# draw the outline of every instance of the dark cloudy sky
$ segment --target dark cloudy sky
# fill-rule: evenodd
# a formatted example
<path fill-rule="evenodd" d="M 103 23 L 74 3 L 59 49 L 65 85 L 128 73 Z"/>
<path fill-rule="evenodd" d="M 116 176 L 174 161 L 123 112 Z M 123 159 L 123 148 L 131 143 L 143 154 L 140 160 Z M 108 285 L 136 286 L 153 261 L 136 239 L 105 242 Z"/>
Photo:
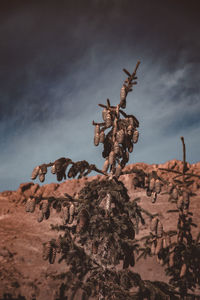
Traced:
<path fill-rule="evenodd" d="M 64 0 L 54 1 L 0 1 L 0 191 L 7 189 L 16 189 L 20 183 L 29 181 L 32 170 L 37 164 L 52 162 L 62 156 L 69 157 L 75 161 L 85 159 L 101 168 L 103 163 L 101 155 L 102 147 L 93 147 L 93 131 L 92 120 L 101 121 L 101 110 L 97 105 L 105 102 L 108 97 L 114 106 L 119 102 L 120 89 L 126 76 L 122 71 L 124 67 L 132 72 L 138 59 L 142 61 L 138 71 L 138 84 L 127 98 L 127 112 L 136 116 L 140 122 L 140 139 L 131 156 L 130 163 L 136 162 L 161 163 L 173 158 L 182 159 L 182 148 L 180 136 L 184 135 L 187 148 L 187 160 L 192 163 L 199 161 L 200 135 L 200 34 L 199 1 L 168 0 L 164 1 L 107 0 L 75 1 Z M 49 174 L 46 183 L 55 181 L 55 177 Z"/>

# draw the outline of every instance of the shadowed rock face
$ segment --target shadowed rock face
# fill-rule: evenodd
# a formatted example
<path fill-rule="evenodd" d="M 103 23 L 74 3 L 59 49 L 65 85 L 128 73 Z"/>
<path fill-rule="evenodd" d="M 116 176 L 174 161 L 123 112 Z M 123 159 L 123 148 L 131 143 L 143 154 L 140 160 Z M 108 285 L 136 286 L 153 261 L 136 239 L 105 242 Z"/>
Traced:
<path fill-rule="evenodd" d="M 60 282 L 53 280 L 52 275 L 58 274 L 66 269 L 65 263 L 58 264 L 58 260 L 52 265 L 42 259 L 42 252 L 43 244 L 49 240 L 58 236 L 58 232 L 50 230 L 50 224 L 61 224 L 60 216 L 53 210 L 50 218 L 40 223 L 37 222 L 38 207 L 33 214 L 25 212 L 25 203 L 30 196 L 41 197 L 62 196 L 64 192 L 73 196 L 83 188 L 86 182 L 95 179 L 102 180 L 106 177 L 98 175 L 92 177 L 68 180 L 59 184 L 55 183 L 48 184 L 41 186 L 32 182 L 22 183 L 16 191 L 5 191 L 0 194 L 0 295 L 0 299 L 3 299 L 3 295 L 7 293 L 16 298 L 21 294 L 28 299 L 34 299 L 49 300 L 54 299 L 56 290 Z M 159 213 L 165 230 L 176 230 L 177 214 L 167 214 L 166 210 L 175 208 L 175 204 L 168 202 L 168 195 L 164 194 L 159 194 L 156 203 L 153 204 L 146 194 L 145 190 L 141 188 L 134 188 L 133 183 L 134 174 L 125 174 L 119 178 L 127 188 L 130 200 L 139 197 L 141 198 L 140 205 L 145 209 L 152 213 Z M 134 271 L 140 273 L 143 279 L 168 281 L 168 279 L 165 275 L 163 267 L 157 263 L 155 257 L 151 257 L 146 260 L 140 260 L 134 267 Z M 182 161 L 172 160 L 163 164 L 157 165 L 156 164 L 150 165 L 143 163 L 137 163 L 132 165 L 128 165 L 124 170 L 129 171 L 134 168 L 141 169 L 146 173 L 154 171 L 165 180 L 170 181 L 174 175 L 167 173 L 157 168 L 172 168 L 177 171 L 182 171 Z M 199 227 L 194 229 L 194 235 L 199 231 L 200 208 L 200 179 L 194 177 L 194 182 L 192 186 L 192 191 L 194 195 L 191 200 L 190 209 L 193 213 L 193 220 Z M 146 224 L 141 226 L 138 238 L 149 233 L 149 228 L 150 220 L 146 218 Z M 188 164 L 189 172 L 200 175 L 200 162 L 192 165 Z"/>

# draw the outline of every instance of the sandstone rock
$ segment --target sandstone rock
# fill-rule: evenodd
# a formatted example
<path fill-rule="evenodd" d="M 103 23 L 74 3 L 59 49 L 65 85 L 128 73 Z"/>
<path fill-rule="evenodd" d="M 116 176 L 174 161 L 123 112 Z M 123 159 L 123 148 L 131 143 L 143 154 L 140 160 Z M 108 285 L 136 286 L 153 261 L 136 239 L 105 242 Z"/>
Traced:
<path fill-rule="evenodd" d="M 27 190 L 29 190 L 31 187 L 32 186 L 35 184 L 32 182 L 28 182 L 26 183 L 21 183 L 18 190 L 19 192 L 20 194 L 20 192 L 23 193 Z"/>
<path fill-rule="evenodd" d="M 82 189 L 87 181 L 91 181 L 91 180 L 95 179 L 96 176 L 91 176 L 93 177 L 84 178 L 78 179 L 80 180 L 75 179 L 64 181 L 66 182 L 61 183 L 56 191 L 61 194 L 66 193 L 72 196 L 74 196 L 73 195 L 75 191 L 78 192 Z"/>
<path fill-rule="evenodd" d="M 53 196 L 53 192 L 59 187 L 59 184 L 55 183 L 51 183 L 51 184 L 44 185 L 43 188 L 44 186 L 44 192 L 43 190 L 42 197 L 46 198 L 44 197 L 49 197 Z"/>
<path fill-rule="evenodd" d="M 40 187 L 39 184 L 35 184 L 31 186 L 31 195 L 33 195 L 34 197 L 34 195 Z"/>
<path fill-rule="evenodd" d="M 14 191 L 7 190 L 2 192 L 1 191 L 0 196 L 5 197 L 6 197 L 10 196 L 13 192 Z"/>
<path fill-rule="evenodd" d="M 18 203 L 21 202 L 21 201 L 23 197 L 24 196 L 20 193 L 16 191 L 14 192 L 10 195 L 9 194 L 8 199 L 9 201 Z"/>
<path fill-rule="evenodd" d="M 39 188 L 34 195 L 37 199 L 38 196 L 38 198 L 42 197 L 42 195 L 44 191 L 45 187 L 44 189 L 44 186 L 40 186 Z"/>
<path fill-rule="evenodd" d="M 22 195 L 27 199 L 32 195 L 32 193 L 31 189 L 28 189 L 24 191 Z"/>

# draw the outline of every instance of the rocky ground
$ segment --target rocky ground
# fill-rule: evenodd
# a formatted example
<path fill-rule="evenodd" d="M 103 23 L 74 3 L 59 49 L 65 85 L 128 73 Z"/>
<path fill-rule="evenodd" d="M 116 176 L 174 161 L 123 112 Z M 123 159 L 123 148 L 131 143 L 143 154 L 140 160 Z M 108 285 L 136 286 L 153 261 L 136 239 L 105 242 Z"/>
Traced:
<path fill-rule="evenodd" d="M 32 214 L 25 212 L 25 203 L 30 195 L 37 196 L 48 197 L 54 195 L 62 196 L 64 192 L 73 195 L 83 187 L 86 181 L 90 181 L 98 177 L 100 181 L 103 176 L 97 175 L 98 176 L 79 179 L 68 180 L 59 184 L 51 184 L 40 186 L 32 182 L 21 184 L 17 191 L 5 191 L 0 194 L 0 295 L 0 299 L 10 299 L 9 294 L 16 299 L 19 295 L 24 296 L 20 299 L 25 299 L 50 300 L 55 298 L 55 293 L 58 282 L 52 279 L 51 275 L 58 274 L 66 269 L 65 264 L 59 264 L 57 261 L 52 265 L 42 259 L 42 248 L 44 243 L 58 235 L 56 231 L 50 230 L 50 224 L 62 224 L 59 215 L 54 212 L 51 213 L 51 217 L 41 223 L 37 223 L 37 210 Z M 157 201 L 153 204 L 142 188 L 134 188 L 133 183 L 133 174 L 121 175 L 120 179 L 127 187 L 130 199 L 140 197 L 140 205 L 145 209 L 152 213 L 159 213 L 160 219 L 162 220 L 165 231 L 172 230 L 176 230 L 177 214 L 166 214 L 167 209 L 176 209 L 175 204 L 168 203 L 168 195 L 163 193 L 159 195 Z M 134 271 L 139 273 L 143 279 L 168 281 L 163 268 L 157 261 L 155 257 L 150 257 L 145 260 L 139 260 L 134 267 Z M 149 165 L 142 163 L 127 166 L 125 170 L 129 171 L 134 167 L 141 169 L 148 173 L 154 170 L 158 172 L 158 175 L 169 181 L 173 174 L 169 175 L 157 168 L 174 168 L 174 170 L 180 170 L 182 166 L 180 161 L 173 160 L 161 165 Z M 190 207 L 193 214 L 193 220 L 198 226 L 193 232 L 195 236 L 199 230 L 200 210 L 200 179 L 196 178 L 192 186 L 193 195 Z M 149 233 L 149 224 L 150 220 L 146 217 L 146 224 L 142 226 L 137 239 Z M 200 174 L 200 162 L 196 164 L 188 165 L 190 173 Z"/>

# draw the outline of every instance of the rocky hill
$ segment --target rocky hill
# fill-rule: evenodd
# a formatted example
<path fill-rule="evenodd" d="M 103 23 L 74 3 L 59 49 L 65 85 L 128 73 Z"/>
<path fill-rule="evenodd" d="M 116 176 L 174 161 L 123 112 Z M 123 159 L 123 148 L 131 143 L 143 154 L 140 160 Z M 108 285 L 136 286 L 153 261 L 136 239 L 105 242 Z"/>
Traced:
<path fill-rule="evenodd" d="M 58 214 L 53 211 L 50 218 L 40 223 L 37 222 L 37 210 L 32 214 L 25 213 L 25 203 L 30 196 L 40 197 L 62 196 L 65 192 L 72 196 L 81 190 L 85 183 L 94 179 L 102 180 L 105 176 L 98 175 L 91 177 L 87 177 L 80 179 L 67 180 L 59 184 L 55 183 L 47 184 L 41 186 L 32 182 L 22 183 L 16 191 L 3 191 L 0 195 L 0 299 L 27 299 L 48 300 L 55 299 L 55 293 L 58 282 L 52 279 L 52 275 L 58 274 L 66 269 L 65 264 L 59 264 L 57 261 L 52 265 L 42 259 L 42 248 L 44 243 L 58 235 L 56 231 L 50 230 L 50 224 L 61 224 L 61 220 Z M 158 213 L 163 222 L 164 230 L 176 230 L 176 214 L 167 214 L 167 210 L 175 208 L 175 205 L 168 201 L 168 195 L 164 192 L 159 195 L 156 202 L 152 203 L 149 197 L 146 196 L 145 190 L 134 185 L 134 180 L 135 174 L 126 174 L 119 177 L 127 188 L 130 200 L 140 196 L 140 205 L 145 209 L 152 213 Z M 139 273 L 143 279 L 168 281 L 163 268 L 157 261 L 155 257 L 150 257 L 145 260 L 138 261 L 134 267 L 134 271 Z M 143 163 L 138 163 L 129 165 L 124 169 L 127 173 L 134 169 L 143 170 L 146 174 L 155 171 L 164 180 L 170 182 L 175 173 L 167 173 L 158 168 L 173 168 L 174 171 L 180 171 L 182 167 L 182 161 L 172 160 L 162 164 L 156 164 L 150 165 Z M 195 236 L 199 230 L 200 210 L 200 178 L 194 177 L 192 188 L 193 195 L 190 207 L 193 214 L 193 221 L 199 226 L 194 231 Z M 188 164 L 189 172 L 200 175 L 200 162 L 193 164 Z M 138 238 L 149 233 L 149 224 L 150 220 L 146 218 L 146 224 L 141 226 Z"/>

